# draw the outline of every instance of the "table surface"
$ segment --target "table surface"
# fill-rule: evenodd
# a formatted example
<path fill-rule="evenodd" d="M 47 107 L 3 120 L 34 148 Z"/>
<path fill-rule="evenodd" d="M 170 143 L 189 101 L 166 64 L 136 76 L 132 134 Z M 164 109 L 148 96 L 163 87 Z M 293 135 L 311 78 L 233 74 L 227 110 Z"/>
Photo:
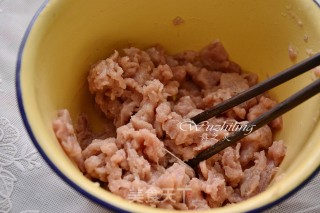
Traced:
<path fill-rule="evenodd" d="M 64 212 L 73 213 L 84 212 L 97 213 L 110 211 L 105 209 L 84 197 L 69 186 L 54 173 L 42 159 L 33 145 L 24 128 L 17 105 L 14 80 L 15 76 L 15 68 L 19 46 L 27 26 L 35 12 L 40 6 L 44 0 L 0 0 L 0 213 L 37 213 L 41 212 L 45 213 Z M 309 212 L 320 212 L 319 196 L 320 194 L 320 173 L 314 178 L 304 188 L 282 203 L 264 212 L 296 213 Z"/>

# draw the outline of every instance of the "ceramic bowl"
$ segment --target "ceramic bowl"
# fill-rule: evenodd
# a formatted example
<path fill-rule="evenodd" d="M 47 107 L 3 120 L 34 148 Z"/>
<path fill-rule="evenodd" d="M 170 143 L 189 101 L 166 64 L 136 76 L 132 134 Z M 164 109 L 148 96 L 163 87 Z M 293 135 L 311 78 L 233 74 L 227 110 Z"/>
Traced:
<path fill-rule="evenodd" d="M 320 8 L 313 0 L 271 0 L 265 1 L 243 0 L 204 0 L 200 1 L 190 0 L 163 0 L 159 1 L 139 0 L 132 1 L 124 0 L 51 0 L 44 3 L 34 17 L 28 28 L 21 45 L 17 66 L 16 82 L 18 103 L 23 120 L 30 137 L 45 160 L 60 177 L 86 197 L 110 209 L 120 212 L 137 212 L 160 213 L 164 210 L 131 203 L 101 188 L 83 176 L 76 166 L 71 162 L 62 149 L 52 130 L 52 122 L 58 109 L 65 108 L 69 109 L 74 119 L 81 111 L 89 114 L 90 120 L 98 130 L 100 121 L 95 111 L 93 101 L 87 89 L 86 78 L 91 65 L 97 61 L 105 58 L 115 49 L 125 47 L 130 44 L 142 48 L 158 43 L 162 44 L 171 54 L 188 49 L 196 50 L 219 38 L 225 46 L 232 59 L 242 66 L 244 70 L 257 73 L 262 80 L 292 65 L 288 55 L 288 45 L 294 46 L 298 51 L 297 62 L 308 57 L 306 51 L 319 51 L 320 43 Z M 278 203 L 299 189 L 309 179 L 316 174 L 320 163 L 320 124 L 319 115 L 320 97 L 316 96 L 284 115 L 284 128 L 276 137 L 284 140 L 288 148 L 287 154 L 281 166 L 282 177 L 264 192 L 243 202 L 208 211 L 216 213 L 256 212 Z M 273 90 L 270 93 L 280 101 L 312 82 L 312 74 L 309 72 Z M 177 26 L 173 25 L 172 20 L 179 15 L 186 22 Z M 168 210 L 168 213 L 177 212 Z"/>

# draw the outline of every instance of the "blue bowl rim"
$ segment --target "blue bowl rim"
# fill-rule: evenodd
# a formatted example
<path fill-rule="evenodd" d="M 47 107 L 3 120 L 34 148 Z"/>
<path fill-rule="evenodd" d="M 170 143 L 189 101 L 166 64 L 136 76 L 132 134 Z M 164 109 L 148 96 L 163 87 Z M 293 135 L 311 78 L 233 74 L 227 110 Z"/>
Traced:
<path fill-rule="evenodd" d="M 44 2 L 36 12 L 30 22 L 22 39 L 19 49 L 18 53 L 18 57 L 16 67 L 16 76 L 15 80 L 16 88 L 16 95 L 18 103 L 19 110 L 24 124 L 27 131 L 34 145 L 40 153 L 42 157 L 55 173 L 62 179 L 82 195 L 83 195 L 96 203 L 100 205 L 116 212 L 125 213 L 131 213 L 104 201 L 93 195 L 83 189 L 70 179 L 61 171 L 57 168 L 54 164 L 47 156 L 35 137 L 32 130 L 27 118 L 23 102 L 21 87 L 21 81 L 20 77 L 21 69 L 22 58 L 24 50 L 25 45 L 34 24 L 39 16 L 48 4 L 50 0 L 45 0 Z M 270 208 L 282 202 L 287 199 L 291 196 L 296 193 L 301 189 L 318 174 L 320 170 L 320 165 L 310 176 L 299 185 L 286 194 L 279 198 L 279 199 L 258 208 L 246 212 L 249 213 L 256 213 L 261 212 Z"/>

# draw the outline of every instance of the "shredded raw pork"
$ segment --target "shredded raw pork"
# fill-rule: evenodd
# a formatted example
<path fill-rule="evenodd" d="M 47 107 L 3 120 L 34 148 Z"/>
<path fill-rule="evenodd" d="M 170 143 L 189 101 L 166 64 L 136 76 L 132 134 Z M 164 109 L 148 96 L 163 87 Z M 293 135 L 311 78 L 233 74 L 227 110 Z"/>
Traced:
<path fill-rule="evenodd" d="M 187 51 L 174 55 L 167 55 L 164 49 L 158 46 L 143 50 L 133 47 L 114 52 L 110 57 L 92 66 L 88 76 L 89 90 L 95 99 L 95 103 L 109 121 L 109 131 L 102 133 L 92 133 L 86 115 L 81 114 L 74 128 L 68 110 L 60 110 L 53 124 L 55 134 L 65 152 L 76 164 L 86 177 L 94 181 L 99 181 L 101 186 L 115 194 L 131 201 L 159 208 L 176 209 L 205 209 L 218 207 L 247 199 L 265 190 L 273 179 L 287 151 L 283 141 L 273 141 L 273 131 L 282 129 L 282 119 L 278 118 L 239 141 L 236 145 L 229 147 L 199 164 L 197 177 L 182 163 L 173 158 L 169 151 L 182 160 L 192 159 L 201 151 L 211 146 L 234 130 L 225 128 L 209 131 L 204 128 L 197 128 L 186 121 L 193 116 L 232 97 L 258 83 L 258 76 L 252 73 L 242 73 L 240 66 L 231 60 L 221 42 L 216 41 L 199 51 Z M 220 125 L 251 121 L 276 105 L 276 101 L 264 94 L 237 106 L 219 116 L 208 121 L 212 125 Z"/>

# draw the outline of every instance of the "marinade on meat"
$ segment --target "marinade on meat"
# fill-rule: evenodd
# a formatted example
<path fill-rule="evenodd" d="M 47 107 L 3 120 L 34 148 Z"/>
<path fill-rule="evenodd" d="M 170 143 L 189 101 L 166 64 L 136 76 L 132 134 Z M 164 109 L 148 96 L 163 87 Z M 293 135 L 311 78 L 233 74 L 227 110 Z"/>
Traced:
<path fill-rule="evenodd" d="M 91 132 L 86 116 L 81 114 L 74 128 L 69 113 L 66 109 L 59 110 L 57 118 L 53 121 L 53 129 L 57 138 L 65 152 L 76 164 L 86 177 L 94 181 L 100 181 L 102 187 L 117 195 L 134 202 L 161 208 L 186 210 L 187 209 L 204 209 L 220 207 L 229 203 L 236 203 L 249 198 L 265 190 L 273 179 L 286 153 L 286 147 L 283 141 L 274 141 L 273 132 L 282 129 L 282 119 L 278 118 L 239 141 L 236 145 L 229 147 L 198 165 L 198 177 L 194 176 L 185 165 L 175 161 L 168 153 L 168 150 L 184 161 L 193 158 L 201 151 L 212 145 L 230 133 L 228 129 L 219 129 L 214 132 L 208 132 L 204 129 L 191 128 L 184 121 L 197 114 L 232 97 L 258 83 L 258 76 L 252 73 L 243 73 L 239 65 L 231 61 L 221 42 L 215 41 L 199 51 L 187 51 L 174 55 L 168 55 L 162 47 L 156 46 L 143 50 L 133 47 L 114 52 L 110 57 L 92 66 L 88 76 L 89 89 L 98 108 L 113 125 L 116 133 L 108 137 Z M 263 94 L 231 109 L 219 116 L 208 120 L 211 125 L 251 121 L 278 103 L 267 95 Z"/>

